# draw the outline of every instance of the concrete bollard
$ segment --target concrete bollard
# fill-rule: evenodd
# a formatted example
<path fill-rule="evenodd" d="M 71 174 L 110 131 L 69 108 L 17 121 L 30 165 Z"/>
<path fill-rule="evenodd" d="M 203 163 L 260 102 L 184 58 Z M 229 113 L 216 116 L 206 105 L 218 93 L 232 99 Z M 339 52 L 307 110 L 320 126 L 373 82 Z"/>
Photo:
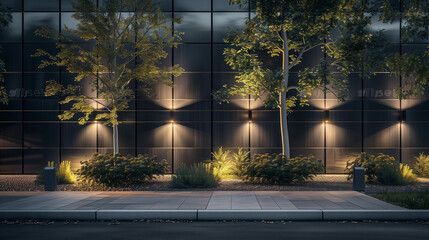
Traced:
<path fill-rule="evenodd" d="M 44 170 L 44 185 L 45 191 L 54 191 L 57 189 L 57 185 L 56 172 L 55 167 L 45 167 Z"/>
<path fill-rule="evenodd" d="M 353 170 L 353 190 L 356 191 L 365 191 L 365 171 L 363 167 L 354 167 Z"/>

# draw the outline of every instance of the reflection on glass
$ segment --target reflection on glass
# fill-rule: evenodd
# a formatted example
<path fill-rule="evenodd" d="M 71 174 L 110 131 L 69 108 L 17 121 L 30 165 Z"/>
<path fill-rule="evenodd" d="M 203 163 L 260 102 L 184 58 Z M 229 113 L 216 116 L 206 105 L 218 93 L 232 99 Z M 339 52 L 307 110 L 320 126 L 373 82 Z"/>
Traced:
<path fill-rule="evenodd" d="M 174 7 L 175 11 L 210 11 L 211 9 L 211 0 L 174 0 Z"/>
<path fill-rule="evenodd" d="M 175 53 L 174 58 L 175 64 L 179 64 L 188 72 L 210 72 L 211 55 L 210 52 L 210 45 L 206 44 L 200 44 L 196 45 L 192 44 L 182 44 L 176 49 L 174 49 Z"/>
<path fill-rule="evenodd" d="M 14 22 L 9 23 L 8 27 L 2 28 L 0 32 L 0 42 L 21 42 L 22 34 L 22 14 L 20 13 L 12 13 L 13 21 Z"/>
<path fill-rule="evenodd" d="M 211 42 L 211 13 L 179 13 L 174 15 L 177 17 L 183 17 L 182 24 L 175 24 L 175 30 L 185 33 L 182 37 L 183 42 Z"/>
<path fill-rule="evenodd" d="M 59 1 L 57 0 L 24 0 L 24 10 L 27 11 L 58 11 L 59 9 Z"/>
<path fill-rule="evenodd" d="M 35 36 L 34 32 L 42 27 L 49 27 L 55 29 L 57 32 L 59 29 L 59 14 L 57 13 L 24 13 L 24 41 L 27 42 L 51 42 L 54 40 L 44 38 L 37 36 Z"/>
<path fill-rule="evenodd" d="M 240 31 L 244 28 L 245 18 L 249 16 L 248 15 L 247 13 L 214 13 L 213 16 L 213 41 L 216 42 L 221 42 L 225 41 L 223 39 L 227 37 L 227 33 L 229 28 L 232 30 L 236 30 Z"/>
<path fill-rule="evenodd" d="M 245 6 L 241 8 L 236 4 L 229 4 L 229 0 L 214 0 L 213 3 L 213 11 L 247 11 L 248 9 L 248 5 Z"/>

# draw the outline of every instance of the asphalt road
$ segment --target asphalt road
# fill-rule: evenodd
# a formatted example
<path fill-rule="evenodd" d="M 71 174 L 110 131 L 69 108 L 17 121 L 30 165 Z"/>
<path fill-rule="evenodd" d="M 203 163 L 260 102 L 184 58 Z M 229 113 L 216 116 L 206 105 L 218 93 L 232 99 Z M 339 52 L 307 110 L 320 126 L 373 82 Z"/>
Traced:
<path fill-rule="evenodd" d="M 206 240 L 215 239 L 232 239 L 236 240 L 253 239 L 269 240 L 274 239 L 298 239 L 303 240 L 326 239 L 333 240 L 337 239 L 346 240 L 358 239 L 363 240 L 375 239 L 380 240 L 386 240 L 429 239 L 429 222 L 376 222 L 372 223 L 364 222 L 241 222 L 162 222 L 66 222 L 58 221 L 56 222 L 30 222 L 22 223 L 3 222 L 0 226 L 0 239 L 4 240 L 17 239 L 50 239 L 61 240 L 70 239 L 77 240 L 84 239 L 95 240 L 118 239 L 202 239 Z"/>

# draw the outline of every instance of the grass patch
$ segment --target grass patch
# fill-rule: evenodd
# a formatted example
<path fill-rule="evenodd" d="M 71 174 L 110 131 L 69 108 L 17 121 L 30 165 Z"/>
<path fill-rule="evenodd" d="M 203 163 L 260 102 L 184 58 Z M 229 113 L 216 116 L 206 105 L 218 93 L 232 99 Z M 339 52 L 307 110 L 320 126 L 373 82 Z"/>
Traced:
<path fill-rule="evenodd" d="M 410 209 L 429 209 L 429 191 L 425 191 L 427 192 L 387 192 L 376 194 L 373 196 L 383 201 L 397 205 L 403 207 Z"/>

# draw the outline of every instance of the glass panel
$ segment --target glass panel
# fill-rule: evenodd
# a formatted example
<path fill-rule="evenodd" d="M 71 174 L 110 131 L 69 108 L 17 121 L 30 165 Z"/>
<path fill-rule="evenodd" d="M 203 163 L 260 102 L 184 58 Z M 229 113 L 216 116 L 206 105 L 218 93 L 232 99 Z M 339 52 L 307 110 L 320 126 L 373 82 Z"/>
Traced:
<path fill-rule="evenodd" d="M 14 21 L 7 26 L 9 27 L 2 28 L 0 31 L 0 42 L 21 42 L 22 40 L 22 13 L 12 13 L 13 20 Z"/>
<path fill-rule="evenodd" d="M 228 29 L 241 31 L 244 27 L 245 19 L 249 15 L 247 13 L 214 13 L 213 16 L 213 41 L 216 42 L 224 42 L 224 38 L 228 37 L 227 36 Z"/>
<path fill-rule="evenodd" d="M 174 7 L 175 11 L 210 11 L 211 9 L 211 0 L 174 0 Z"/>
<path fill-rule="evenodd" d="M 202 162 L 211 159 L 211 149 L 175 149 L 174 152 L 174 166 L 176 171 L 180 165 L 183 164 L 190 165 Z"/>
<path fill-rule="evenodd" d="M 22 78 L 22 74 L 10 74 L 7 73 L 3 74 L 5 82 L 4 81 L 4 85 L 7 91 L 9 100 L 14 99 L 19 99 L 26 93 L 20 88 L 22 88 L 21 83 Z"/>
<path fill-rule="evenodd" d="M 42 170 L 46 166 L 48 161 L 53 161 L 57 163 L 59 162 L 59 149 L 25 149 L 24 152 L 24 173 L 27 174 L 35 174 Z"/>
<path fill-rule="evenodd" d="M 13 11 L 22 11 L 22 1 L 20 0 L 2 0 L 1 2 L 1 6 L 4 7 L 12 8 L 10 9 Z"/>
<path fill-rule="evenodd" d="M 88 123 L 85 125 L 80 125 L 76 122 L 63 122 L 61 125 L 61 140 L 62 144 L 61 147 L 72 148 L 87 148 L 96 147 L 96 123 Z"/>
<path fill-rule="evenodd" d="M 382 122 L 378 123 L 370 122 L 365 122 L 363 126 L 364 130 L 364 147 L 367 148 L 376 148 L 374 147 L 383 148 L 399 148 L 399 129 L 400 123 L 396 121 L 397 122 Z"/>
<path fill-rule="evenodd" d="M 76 0 L 61 0 L 61 11 L 74 11 L 74 7 L 73 9 L 72 3 L 76 3 L 78 1 Z"/>
<path fill-rule="evenodd" d="M 22 150 L 20 149 L 0 149 L 0 173 L 4 173 L 13 174 L 22 173 Z"/>
<path fill-rule="evenodd" d="M 28 148 L 35 147 L 59 147 L 59 123 L 47 122 L 49 123 L 24 123 L 24 146 Z"/>
<path fill-rule="evenodd" d="M 25 57 L 24 66 L 24 71 L 27 72 L 58 72 L 59 68 L 55 66 L 51 66 L 43 68 L 38 68 L 41 63 L 42 58 L 36 57 L 30 57 L 36 53 L 37 49 L 42 49 L 52 54 L 56 54 L 57 49 L 56 49 L 54 44 L 25 44 L 24 47 L 24 59 Z"/>
<path fill-rule="evenodd" d="M 381 14 L 376 14 L 376 15 L 372 17 L 371 22 L 372 20 L 372 25 L 369 26 L 369 29 L 370 33 L 374 33 L 378 31 L 382 30 L 386 37 L 388 42 L 393 42 L 398 43 L 400 34 L 399 35 L 400 29 L 400 21 L 401 20 L 397 19 L 391 23 L 390 22 L 384 23 L 383 22 L 378 20 L 380 18 Z"/>
<path fill-rule="evenodd" d="M 0 52 L 1 58 L 5 63 L 6 72 L 21 72 L 22 70 L 22 48 L 20 44 L 2 44 L 1 47 Z"/>
<path fill-rule="evenodd" d="M 237 123 L 213 123 L 213 140 L 214 150 L 217 150 L 217 147 L 248 147 L 249 143 L 249 129 L 250 131 L 249 125 L 247 121 L 243 122 Z"/>
<path fill-rule="evenodd" d="M 211 78 L 210 74 L 193 74 L 185 73 L 180 76 L 175 78 L 175 87 L 173 88 L 174 92 L 175 99 L 211 99 Z"/>
<path fill-rule="evenodd" d="M 57 73 L 37 73 L 29 74 L 31 73 L 27 73 L 25 74 L 24 75 L 24 88 L 23 86 L 25 93 L 24 98 L 46 98 L 44 94 L 46 83 L 49 80 L 54 80 L 58 82 L 59 76 Z"/>
<path fill-rule="evenodd" d="M 172 9 L 172 0 L 156 0 L 153 2 L 159 3 L 159 6 L 162 11 L 171 11 Z"/>
<path fill-rule="evenodd" d="M 211 56 L 210 45 L 206 44 L 182 44 L 176 49 L 174 49 L 175 53 L 174 58 L 175 64 L 180 64 L 180 66 L 184 68 L 186 72 L 210 72 L 211 66 Z"/>
<path fill-rule="evenodd" d="M 183 17 L 181 24 L 175 24 L 175 30 L 180 32 L 184 32 L 182 39 L 183 42 L 211 42 L 211 13 L 179 13 L 174 15 L 177 17 Z"/>
<path fill-rule="evenodd" d="M 172 129 L 173 125 L 168 122 L 164 123 L 137 123 L 137 146 L 141 148 L 143 147 L 147 148 L 148 147 L 158 147 L 156 148 L 165 147 L 172 147 Z"/>
<path fill-rule="evenodd" d="M 251 142 L 250 146 L 260 148 L 272 148 L 281 147 L 280 123 L 255 122 L 250 123 L 250 136 Z M 290 130 L 294 128 L 291 124 L 289 127 Z M 292 140 L 296 135 L 291 135 L 290 134 Z M 298 133 L 303 136 L 302 132 Z M 295 130 L 298 131 L 300 130 Z"/>
<path fill-rule="evenodd" d="M 24 10 L 27 11 L 58 11 L 59 9 L 59 0 L 36 0 L 38 1 L 32 0 L 24 0 Z"/>
<path fill-rule="evenodd" d="M 52 28 L 57 31 L 59 31 L 59 13 L 24 13 L 24 42 L 53 42 L 54 40 L 41 37 L 35 35 L 35 31 L 43 27 L 48 27 Z"/>
<path fill-rule="evenodd" d="M 225 57 L 223 54 L 224 48 L 226 48 L 230 46 L 226 44 L 215 44 L 217 45 L 213 45 L 213 69 L 214 72 L 232 72 L 233 70 L 227 65 L 225 61 Z"/>
<path fill-rule="evenodd" d="M 237 4 L 229 4 L 229 0 L 214 0 L 213 3 L 213 10 L 216 11 L 248 11 L 248 5 L 244 6 L 240 8 Z"/>
<path fill-rule="evenodd" d="M 1 123 L 0 126 L 0 148 L 21 147 L 22 145 L 22 127 L 21 123 Z"/>
<path fill-rule="evenodd" d="M 210 137 L 211 127 L 211 123 L 177 123 L 172 126 L 174 129 L 174 147 L 210 147 L 211 141 Z"/>

